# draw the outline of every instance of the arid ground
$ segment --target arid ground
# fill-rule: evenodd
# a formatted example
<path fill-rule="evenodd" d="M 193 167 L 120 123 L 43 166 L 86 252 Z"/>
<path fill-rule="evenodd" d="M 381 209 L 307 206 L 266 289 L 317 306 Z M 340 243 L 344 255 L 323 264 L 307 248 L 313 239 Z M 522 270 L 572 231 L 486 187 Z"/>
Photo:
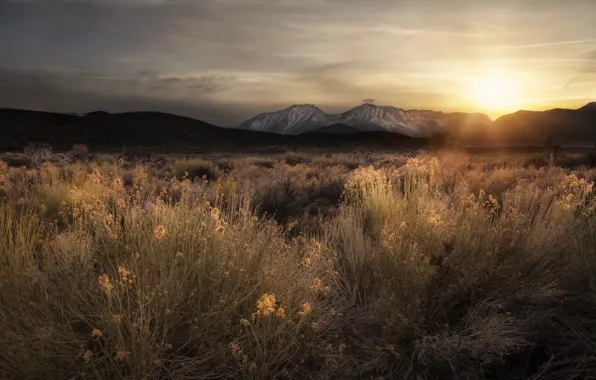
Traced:
<path fill-rule="evenodd" d="M 595 151 L 565 153 L 552 163 L 543 152 L 469 153 L 454 151 L 405 151 L 401 153 L 287 153 L 268 155 L 191 156 L 156 155 L 139 158 L 93 152 L 76 145 L 71 152 L 58 154 L 31 148 L 26 153 L 3 153 L 0 164 L 0 378 L 9 379 L 501 379 L 583 379 L 596 377 L 596 246 Z"/>

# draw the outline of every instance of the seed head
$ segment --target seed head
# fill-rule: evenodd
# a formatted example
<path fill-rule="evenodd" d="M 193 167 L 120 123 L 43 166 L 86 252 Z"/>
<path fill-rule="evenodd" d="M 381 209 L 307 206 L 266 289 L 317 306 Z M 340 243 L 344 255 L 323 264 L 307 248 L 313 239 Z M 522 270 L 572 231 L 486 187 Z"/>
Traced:
<path fill-rule="evenodd" d="M 113 288 L 113 286 L 110 282 L 109 277 L 108 278 L 107 274 L 103 274 L 98 278 L 98 282 L 103 289 L 106 294 L 106 295 L 110 295 L 111 292 Z"/>
<path fill-rule="evenodd" d="M 155 238 L 158 240 L 160 240 L 164 238 L 166 234 L 167 231 L 163 225 L 159 225 L 154 231 Z"/>
<path fill-rule="evenodd" d="M 274 294 L 263 294 L 257 302 L 257 313 L 264 317 L 268 316 L 275 312 L 275 308 L 276 300 Z"/>
<path fill-rule="evenodd" d="M 284 308 L 280 307 L 277 311 L 275 315 L 276 315 L 276 317 L 280 318 L 284 318 L 285 316 L 285 312 Z"/>

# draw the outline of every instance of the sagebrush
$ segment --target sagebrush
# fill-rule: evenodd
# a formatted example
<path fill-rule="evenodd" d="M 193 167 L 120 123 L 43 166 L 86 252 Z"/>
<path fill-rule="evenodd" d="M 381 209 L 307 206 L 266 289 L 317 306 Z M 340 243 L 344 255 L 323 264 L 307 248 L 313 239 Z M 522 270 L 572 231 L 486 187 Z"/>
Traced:
<path fill-rule="evenodd" d="M 408 153 L 399 155 L 379 153 L 365 156 L 300 154 L 265 156 L 166 158 L 133 161 L 97 154 L 92 159 L 72 162 L 54 155 L 18 166 L 12 154 L 0 162 L 0 286 L 0 377 L 10 379 L 89 379 L 338 378 L 471 379 L 582 379 L 596 376 L 596 207 L 593 184 L 596 171 L 586 166 L 548 166 L 527 155 L 478 156 L 454 152 Z"/>

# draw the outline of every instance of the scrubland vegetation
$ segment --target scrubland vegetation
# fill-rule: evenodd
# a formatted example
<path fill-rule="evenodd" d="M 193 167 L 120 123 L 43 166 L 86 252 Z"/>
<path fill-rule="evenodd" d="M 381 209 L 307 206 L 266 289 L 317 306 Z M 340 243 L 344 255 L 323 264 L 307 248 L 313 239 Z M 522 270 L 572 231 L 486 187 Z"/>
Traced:
<path fill-rule="evenodd" d="M 0 170 L 0 379 L 299 379 L 582 379 L 596 377 L 596 207 L 593 184 L 596 173 L 586 155 L 568 156 L 552 167 L 539 155 L 470 155 L 454 152 L 386 154 L 286 155 L 196 158 L 160 156 L 137 161 L 93 153 L 80 146 L 72 153 L 39 158 L 13 153 L 2 155 Z"/>

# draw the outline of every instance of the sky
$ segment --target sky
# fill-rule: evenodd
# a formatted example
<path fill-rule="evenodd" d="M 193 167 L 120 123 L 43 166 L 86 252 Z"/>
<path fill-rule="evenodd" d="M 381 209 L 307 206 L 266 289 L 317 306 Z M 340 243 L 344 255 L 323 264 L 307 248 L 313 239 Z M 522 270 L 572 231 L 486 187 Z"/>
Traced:
<path fill-rule="evenodd" d="M 367 101 L 403 108 L 485 113 L 494 118 L 520 109 L 577 108 L 596 98 L 596 0 L 178 0 L 0 0 L 0 107 L 32 109 L 63 112 L 87 112 L 97 110 L 115 112 L 149 110 L 170 112 L 195 117 L 222 126 L 235 126 L 258 113 L 273 111 L 295 104 L 314 103 L 327 112 L 341 112 Z"/>

